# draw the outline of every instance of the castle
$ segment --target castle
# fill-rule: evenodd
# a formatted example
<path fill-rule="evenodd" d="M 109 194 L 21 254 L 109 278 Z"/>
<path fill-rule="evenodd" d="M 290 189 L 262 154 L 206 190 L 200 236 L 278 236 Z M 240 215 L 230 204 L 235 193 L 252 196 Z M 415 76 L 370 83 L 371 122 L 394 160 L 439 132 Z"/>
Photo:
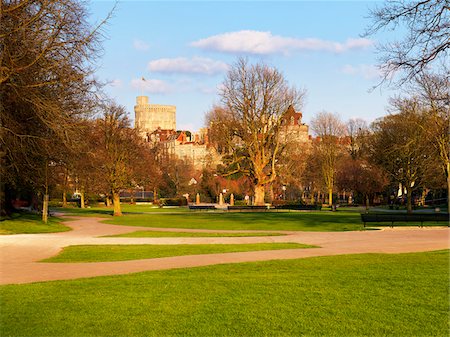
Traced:
<path fill-rule="evenodd" d="M 192 164 L 194 168 L 201 169 L 210 164 L 216 165 L 220 163 L 220 156 L 211 145 L 208 138 L 208 128 L 203 128 L 194 134 L 189 131 L 184 131 L 176 130 L 176 107 L 171 105 L 162 105 L 150 104 L 148 96 L 138 96 L 136 100 L 136 104 L 134 108 L 135 114 L 135 126 L 140 132 L 143 138 L 153 146 L 159 146 L 161 151 L 162 156 L 178 158 Z M 296 112 L 293 106 L 290 106 L 283 117 L 282 124 L 283 126 L 281 136 L 287 141 L 298 143 L 309 143 L 311 140 L 308 130 L 308 126 L 302 122 L 302 112 Z"/>
<path fill-rule="evenodd" d="M 163 105 L 149 104 L 149 100 L 148 96 L 138 96 L 136 100 L 136 104 L 134 108 L 135 114 L 135 126 L 141 133 L 143 137 L 157 129 L 160 128 L 164 130 L 176 130 L 176 106 L 168 105 Z"/>
<path fill-rule="evenodd" d="M 138 96 L 136 100 L 136 104 L 134 108 L 135 114 L 135 126 L 140 132 L 143 138 L 153 146 L 159 146 L 161 151 L 161 156 L 173 157 L 181 159 L 191 164 L 197 169 L 201 169 L 209 164 L 217 164 L 219 159 L 217 154 L 210 145 L 209 147 L 207 129 L 205 128 L 200 129 L 199 132 L 193 133 L 189 131 L 176 131 L 176 107 L 171 105 L 164 105 L 150 104 L 148 96 Z"/>

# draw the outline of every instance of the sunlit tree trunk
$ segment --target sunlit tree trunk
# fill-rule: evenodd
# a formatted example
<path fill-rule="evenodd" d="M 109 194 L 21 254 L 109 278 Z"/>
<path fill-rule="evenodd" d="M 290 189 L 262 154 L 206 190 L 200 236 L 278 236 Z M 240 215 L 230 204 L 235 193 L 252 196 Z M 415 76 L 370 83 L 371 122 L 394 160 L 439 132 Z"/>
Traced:
<path fill-rule="evenodd" d="M 83 210 L 85 207 L 85 195 L 84 186 L 81 186 L 80 199 L 80 206 Z"/>
<path fill-rule="evenodd" d="M 265 186 L 260 184 L 256 185 L 255 186 L 255 205 L 263 205 L 265 204 L 264 200 L 265 194 Z"/>
<path fill-rule="evenodd" d="M 68 175 L 67 168 L 64 173 L 63 191 L 62 198 L 62 207 L 67 207 L 67 191 Z"/>
<path fill-rule="evenodd" d="M 123 215 L 121 209 L 120 201 L 120 197 L 119 193 L 115 192 L 113 192 L 113 199 L 114 211 L 113 215 L 116 216 L 121 216 Z"/>

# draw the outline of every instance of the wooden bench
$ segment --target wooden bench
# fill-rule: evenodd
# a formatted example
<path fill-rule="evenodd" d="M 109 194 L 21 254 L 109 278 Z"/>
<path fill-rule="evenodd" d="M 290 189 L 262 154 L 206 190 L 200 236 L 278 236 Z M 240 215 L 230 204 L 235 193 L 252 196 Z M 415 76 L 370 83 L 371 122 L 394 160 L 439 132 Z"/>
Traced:
<path fill-rule="evenodd" d="M 229 211 L 252 211 L 266 211 L 270 209 L 270 206 L 260 205 L 249 205 L 247 206 L 228 206 L 227 209 Z"/>
<path fill-rule="evenodd" d="M 443 226 L 444 225 L 449 226 L 449 213 L 416 213 L 410 214 L 388 213 L 381 213 L 371 214 L 367 213 L 365 214 L 361 214 L 361 219 L 364 224 L 364 227 L 366 227 L 366 223 L 374 223 L 389 222 L 391 223 L 390 227 L 393 227 L 395 222 L 411 222 L 420 223 L 419 227 L 423 227 L 423 222 L 444 222 Z"/>
<path fill-rule="evenodd" d="M 216 207 L 213 205 L 189 205 L 189 209 L 192 210 L 216 210 Z"/>

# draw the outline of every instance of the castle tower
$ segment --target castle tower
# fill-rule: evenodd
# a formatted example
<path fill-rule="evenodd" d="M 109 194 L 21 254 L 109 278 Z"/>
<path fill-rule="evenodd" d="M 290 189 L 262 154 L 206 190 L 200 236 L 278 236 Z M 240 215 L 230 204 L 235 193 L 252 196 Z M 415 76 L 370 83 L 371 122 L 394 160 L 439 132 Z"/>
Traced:
<path fill-rule="evenodd" d="M 136 104 L 134 108 L 135 114 L 135 128 L 139 129 L 144 137 L 159 128 L 163 130 L 176 130 L 176 106 L 168 105 L 163 105 L 149 104 L 149 100 L 148 96 L 137 96 L 136 100 Z"/>

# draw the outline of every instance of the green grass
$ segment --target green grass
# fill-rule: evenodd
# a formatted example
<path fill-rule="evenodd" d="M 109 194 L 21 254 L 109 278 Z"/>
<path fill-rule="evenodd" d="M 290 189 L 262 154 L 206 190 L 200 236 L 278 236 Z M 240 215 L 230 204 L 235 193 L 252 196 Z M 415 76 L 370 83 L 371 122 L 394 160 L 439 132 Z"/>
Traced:
<path fill-rule="evenodd" d="M 281 233 L 261 232 L 255 232 L 251 233 L 237 232 L 222 233 L 218 232 L 181 232 L 159 231 L 136 231 L 132 232 L 123 234 L 104 236 L 105 237 L 244 237 L 267 236 L 281 236 L 286 235 Z"/>
<path fill-rule="evenodd" d="M 64 281 L 5 286 L 1 287 L 1 336 L 247 336 L 445 336 L 449 334 L 448 300 L 449 251 L 392 255 L 384 254 L 353 255 L 213 266 Z"/>
<path fill-rule="evenodd" d="M 34 214 L 20 213 L 14 213 L 11 218 L 12 219 L 7 219 L 0 222 L 0 235 L 17 234 L 26 234 L 45 233 L 62 232 L 71 230 L 70 228 L 62 224 L 63 219 L 56 217 L 49 217 L 47 225 L 41 219 L 41 215 Z"/>
<path fill-rule="evenodd" d="M 156 213 L 185 213 L 191 211 L 186 207 L 169 207 L 161 208 L 148 204 L 141 205 L 137 204 L 132 205 L 130 204 L 121 204 L 121 209 L 124 214 Z M 81 216 L 93 216 L 108 217 L 113 215 L 113 207 L 107 207 L 102 205 L 83 209 L 76 207 L 55 207 L 51 210 L 55 212 L 61 212 Z"/>
<path fill-rule="evenodd" d="M 46 262 L 95 262 L 118 261 L 157 258 L 164 257 L 190 255 L 222 253 L 270 250 L 307 248 L 315 248 L 316 246 L 307 245 L 295 243 L 258 243 L 256 244 L 204 244 L 158 245 L 81 245 L 65 247 L 60 254 L 54 257 L 44 260 Z"/>
<path fill-rule="evenodd" d="M 243 213 L 235 212 L 219 212 L 203 213 L 197 212 L 177 214 L 129 214 L 123 217 L 117 217 L 107 220 L 107 223 L 120 225 L 171 228 L 207 229 L 246 230 L 282 230 L 305 231 L 338 231 L 361 230 L 362 226 L 359 213 L 355 212 L 342 211 L 338 212 L 255 212 Z"/>

